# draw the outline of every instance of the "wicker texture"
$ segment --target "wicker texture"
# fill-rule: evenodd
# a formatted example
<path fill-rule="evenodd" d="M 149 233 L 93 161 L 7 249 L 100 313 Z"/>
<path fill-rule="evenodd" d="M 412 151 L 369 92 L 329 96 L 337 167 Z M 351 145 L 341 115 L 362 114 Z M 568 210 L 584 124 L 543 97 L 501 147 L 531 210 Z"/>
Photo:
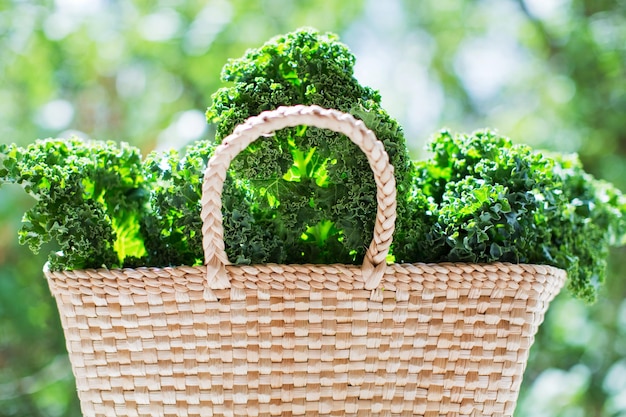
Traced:
<path fill-rule="evenodd" d="M 301 106 L 279 109 L 250 120 L 219 147 L 226 157 L 215 156 L 208 168 L 203 195 L 204 244 L 207 266 L 46 272 L 50 288 L 57 301 L 84 416 L 94 416 L 420 416 L 512 416 L 531 344 L 549 303 L 564 284 L 564 270 L 539 265 L 488 264 L 385 264 L 396 212 L 392 170 L 373 135 L 360 122 L 338 112 Z M 379 207 L 375 235 L 363 265 L 230 265 L 224 253 L 219 197 L 225 169 L 232 158 L 256 136 L 285 126 L 305 123 L 345 132 L 367 154 L 377 182 Z"/>

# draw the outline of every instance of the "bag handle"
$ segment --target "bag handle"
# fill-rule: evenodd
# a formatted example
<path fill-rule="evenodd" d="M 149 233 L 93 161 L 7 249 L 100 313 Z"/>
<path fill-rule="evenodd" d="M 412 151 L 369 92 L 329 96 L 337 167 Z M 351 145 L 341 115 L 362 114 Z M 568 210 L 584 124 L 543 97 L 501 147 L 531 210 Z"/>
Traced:
<path fill-rule="evenodd" d="M 366 289 L 374 289 L 378 287 L 386 268 L 386 259 L 392 240 L 396 216 L 396 186 L 393 167 L 383 145 L 362 121 L 355 119 L 352 115 L 315 106 L 298 105 L 291 107 L 280 107 L 272 111 L 266 111 L 238 126 L 216 149 L 206 168 L 202 189 L 201 210 L 204 255 L 209 288 L 214 290 L 230 288 L 231 286 L 226 267 L 229 263 L 225 250 L 223 232 L 221 195 L 228 168 L 235 156 L 260 137 L 270 135 L 283 128 L 304 125 L 328 129 L 345 135 L 360 148 L 367 157 L 377 186 L 377 212 L 373 239 L 366 253 L 361 269 Z"/>

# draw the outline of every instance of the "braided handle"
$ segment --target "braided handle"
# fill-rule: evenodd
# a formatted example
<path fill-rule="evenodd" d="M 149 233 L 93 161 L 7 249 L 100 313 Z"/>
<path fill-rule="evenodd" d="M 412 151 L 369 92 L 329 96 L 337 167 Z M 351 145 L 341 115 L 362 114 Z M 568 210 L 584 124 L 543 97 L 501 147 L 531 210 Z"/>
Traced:
<path fill-rule="evenodd" d="M 202 191 L 202 206 L 201 217 L 203 221 L 203 244 L 209 289 L 221 289 L 230 288 L 230 283 L 225 266 L 229 264 L 225 250 L 223 233 L 221 197 L 228 168 L 235 157 L 251 143 L 261 136 L 265 136 L 283 128 L 304 125 L 327 129 L 344 134 L 364 152 L 372 169 L 377 188 L 377 213 L 373 239 L 363 261 L 362 272 L 366 289 L 375 289 L 379 284 L 386 268 L 386 259 L 392 240 L 396 216 L 396 186 L 393 167 L 389 162 L 389 158 L 382 144 L 362 121 L 356 119 L 352 116 L 335 110 L 324 109 L 318 106 L 280 107 L 273 111 L 267 111 L 249 119 L 238 127 L 218 146 L 209 162 L 205 173 Z"/>

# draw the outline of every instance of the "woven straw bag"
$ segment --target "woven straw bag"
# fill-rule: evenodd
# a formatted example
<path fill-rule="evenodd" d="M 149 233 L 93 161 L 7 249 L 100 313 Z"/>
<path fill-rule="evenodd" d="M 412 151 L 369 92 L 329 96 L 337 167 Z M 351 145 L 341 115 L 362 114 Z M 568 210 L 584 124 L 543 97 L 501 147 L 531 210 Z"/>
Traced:
<path fill-rule="evenodd" d="M 52 292 L 57 301 L 84 416 L 443 416 L 512 416 L 530 347 L 548 306 L 565 281 L 565 272 L 548 266 L 503 264 L 387 264 L 385 260 L 391 243 L 395 217 L 395 179 L 385 150 L 369 129 L 349 115 L 316 106 L 283 107 L 249 119 L 220 145 L 208 165 L 203 186 L 202 212 L 206 266 L 109 270 L 45 271 Z M 220 199 L 227 168 L 237 154 L 258 137 L 294 125 L 309 125 L 341 132 L 350 138 L 367 156 L 376 181 L 378 205 L 374 237 L 362 265 L 230 265 L 225 254 Z"/>

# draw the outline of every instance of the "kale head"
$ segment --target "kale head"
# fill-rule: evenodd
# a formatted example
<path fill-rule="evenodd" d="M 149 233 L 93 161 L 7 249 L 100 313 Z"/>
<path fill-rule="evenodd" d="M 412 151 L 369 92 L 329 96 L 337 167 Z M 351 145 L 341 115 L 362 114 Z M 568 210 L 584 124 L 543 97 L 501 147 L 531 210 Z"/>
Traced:
<path fill-rule="evenodd" d="M 546 155 L 532 150 L 527 146 L 514 144 L 508 139 L 485 129 L 469 135 L 454 135 L 447 131 L 440 132 L 430 143 L 431 157 L 415 163 L 415 173 L 412 193 L 414 202 L 410 214 L 413 228 L 397 242 L 395 256 L 413 261 L 488 263 L 498 261 L 552 265 L 567 270 L 569 288 L 574 295 L 588 301 L 595 300 L 599 286 L 604 280 L 609 247 L 626 244 L 626 199 L 613 185 L 595 179 L 585 172 L 576 156 Z"/>
<path fill-rule="evenodd" d="M 231 173 L 236 180 L 246 183 L 256 212 L 268 219 L 286 248 L 272 261 L 282 263 L 326 263 L 331 262 L 360 263 L 372 238 L 376 209 L 376 190 L 374 180 L 366 158 L 357 147 L 341 134 L 310 127 L 295 127 L 281 130 L 271 137 L 258 140 L 233 161 Z M 247 51 L 243 57 L 228 62 L 222 72 L 222 80 L 233 84 L 216 92 L 207 113 L 208 120 L 216 125 L 216 137 L 219 142 L 249 117 L 284 105 L 313 104 L 350 113 L 363 120 L 384 144 L 395 170 L 399 193 L 398 206 L 398 233 L 402 234 L 404 214 L 408 211 L 407 200 L 404 195 L 410 191 L 411 164 L 401 127 L 381 107 L 379 93 L 358 83 L 353 74 L 355 56 L 332 34 L 323 34 L 311 29 L 301 29 L 295 32 L 274 38 L 259 48 Z"/>

